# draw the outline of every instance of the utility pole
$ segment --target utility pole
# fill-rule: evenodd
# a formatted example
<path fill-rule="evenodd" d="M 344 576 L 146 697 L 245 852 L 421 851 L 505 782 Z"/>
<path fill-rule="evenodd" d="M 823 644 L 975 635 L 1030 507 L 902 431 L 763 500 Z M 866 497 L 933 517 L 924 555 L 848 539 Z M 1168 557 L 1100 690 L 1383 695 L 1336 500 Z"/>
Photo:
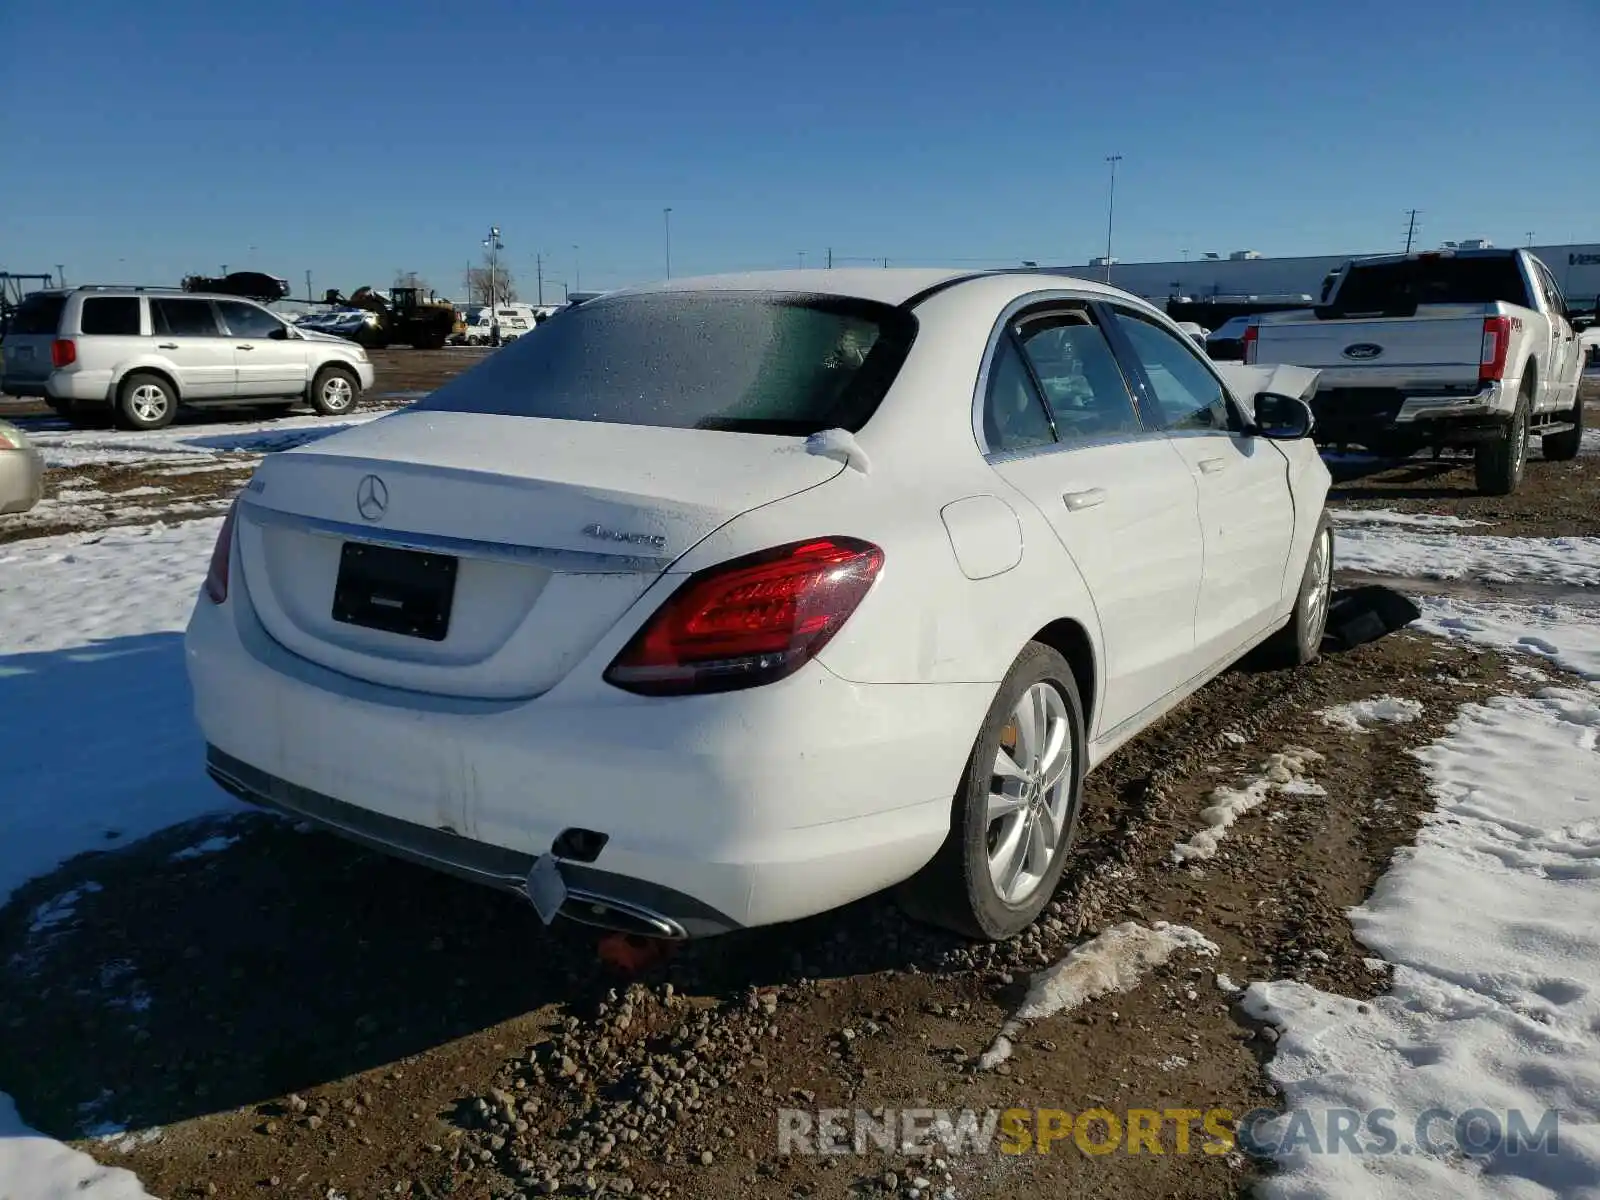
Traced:
<path fill-rule="evenodd" d="M 541 306 L 544 304 L 543 299 L 542 252 L 536 252 L 536 291 L 537 303 Z"/>
<path fill-rule="evenodd" d="M 497 226 L 491 226 L 487 237 L 483 243 L 489 253 L 489 271 L 488 302 L 491 314 L 490 337 L 490 345 L 499 346 L 501 341 L 496 294 L 496 272 L 498 251 L 504 248 L 500 238 L 501 232 Z"/>
<path fill-rule="evenodd" d="M 805 260 L 806 252 L 802 250 L 798 252 L 799 269 L 803 270 L 805 267 Z"/>
<path fill-rule="evenodd" d="M 572 247 L 574 254 L 574 283 L 571 290 L 581 292 L 581 262 L 579 254 L 580 249 L 577 244 L 573 244 Z"/>
<path fill-rule="evenodd" d="M 1406 255 L 1411 252 L 1417 230 L 1417 218 L 1420 210 L 1413 209 L 1408 212 L 1408 225 L 1406 237 L 1405 251 Z"/>
<path fill-rule="evenodd" d="M 663 207 L 664 223 L 665 247 L 666 278 L 670 280 L 672 274 L 671 265 L 670 230 L 670 215 L 672 211 L 671 207 Z"/>
<path fill-rule="evenodd" d="M 831 247 L 827 247 L 827 269 L 832 269 L 833 263 L 833 252 Z"/>
<path fill-rule="evenodd" d="M 221 274 L 225 277 L 228 273 L 228 266 L 225 262 L 221 266 Z"/>
<path fill-rule="evenodd" d="M 1526 234 L 1526 247 L 1531 250 L 1533 244 L 1534 232 L 1529 230 Z"/>
<path fill-rule="evenodd" d="M 64 264 L 56 264 L 56 270 L 57 274 L 58 286 L 65 288 Z"/>
<path fill-rule="evenodd" d="M 1109 283 L 1111 279 L 1112 269 L 1112 236 L 1114 211 L 1116 169 L 1123 156 L 1119 154 L 1114 154 L 1106 157 L 1106 162 L 1110 164 L 1110 186 L 1108 206 L 1107 240 L 1105 262 L 1105 281 Z"/>
<path fill-rule="evenodd" d="M 307 292 L 307 303 L 313 302 L 312 272 L 308 269 L 305 273 L 305 277 Z"/>

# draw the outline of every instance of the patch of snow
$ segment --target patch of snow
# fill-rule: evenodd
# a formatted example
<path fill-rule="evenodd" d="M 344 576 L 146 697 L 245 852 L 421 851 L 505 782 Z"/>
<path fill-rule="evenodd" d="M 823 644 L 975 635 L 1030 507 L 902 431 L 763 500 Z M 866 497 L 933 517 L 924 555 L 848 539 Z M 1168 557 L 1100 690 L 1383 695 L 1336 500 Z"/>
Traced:
<path fill-rule="evenodd" d="M 1259 1188 L 1266 1197 L 1510 1197 L 1592 1195 L 1600 1176 L 1600 737 L 1600 689 L 1547 688 L 1533 698 L 1503 697 L 1465 706 L 1444 737 L 1419 754 L 1437 805 L 1412 848 L 1402 851 L 1350 922 L 1359 940 L 1394 965 L 1391 991 L 1368 1004 L 1328 994 L 1297 982 L 1253 983 L 1242 1001 L 1247 1012 L 1281 1030 L 1268 1075 L 1283 1089 L 1290 1112 L 1257 1128 L 1268 1143 L 1295 1123 L 1325 1130 L 1328 1109 L 1393 1110 L 1395 1134 L 1416 1151 L 1390 1154 L 1317 1153 L 1301 1144 L 1278 1154 L 1278 1171 Z M 1429 1110 L 1489 1110 L 1505 1128 L 1514 1110 L 1533 1131 L 1551 1110 L 1559 1111 L 1557 1140 L 1533 1151 L 1482 1144 L 1477 1154 L 1433 1153 L 1415 1137 L 1418 1117 Z M 1428 1129 L 1435 1143 L 1451 1144 L 1452 1121 L 1439 1121 Z"/>
<path fill-rule="evenodd" d="M 1385 509 L 1360 509 L 1328 508 L 1329 515 L 1336 523 L 1342 525 L 1393 525 L 1429 529 L 1457 529 L 1488 525 L 1493 523 L 1444 514 L 1411 513 Z"/>
<path fill-rule="evenodd" d="M 335 421 L 316 416 L 290 417 L 270 421 L 173 425 L 161 430 L 139 431 L 69 429 L 29 435 L 49 468 L 70 468 L 100 464 L 184 465 L 230 452 L 266 453 L 307 443 L 386 415 L 382 410 L 353 414 Z"/>
<path fill-rule="evenodd" d="M 101 849 L 215 810 L 244 810 L 207 779 L 182 657 L 181 631 L 200 588 L 220 518 L 183 524 L 65 535 L 0 545 L 0 694 L 6 738 L 5 803 L 0 805 L 0 905 L 25 881 L 86 850 Z M 108 1168 L 23 1126 L 9 1097 L 0 1092 L 0 1196 L 89 1200 L 133 1200 L 146 1194 L 132 1173 Z M 77 902 L 100 885 L 86 882 L 33 910 L 29 953 L 70 925 Z M 139 1013 L 150 1001 L 132 974 L 113 960 L 101 970 L 101 984 L 116 991 L 117 1006 Z M 94 734 L 93 753 L 82 752 L 84 730 Z M 27 1181 L 27 1193 L 4 1190 L 15 1181 Z"/>
<path fill-rule="evenodd" d="M 1184 1056 L 1173 1054 L 1162 1060 L 1157 1064 L 1158 1068 L 1164 1072 L 1170 1072 L 1183 1069 L 1189 1065 L 1189 1061 Z"/>
<path fill-rule="evenodd" d="M 1532 538 L 1394 532 L 1382 530 L 1341 527 L 1336 534 L 1335 561 L 1341 569 L 1373 574 L 1426 579 L 1470 579 L 1495 583 L 1536 582 L 1586 587 L 1600 585 L 1600 538 L 1580 537 Z"/>
<path fill-rule="evenodd" d="M 175 852 L 170 856 L 170 861 L 184 861 L 196 859 L 221 852 L 239 841 L 238 835 L 214 835 L 194 845 L 186 847 Z"/>
<path fill-rule="evenodd" d="M 1357 733 L 1365 733 L 1373 726 L 1380 723 L 1400 724 L 1414 721 L 1421 717 L 1424 710 L 1422 704 L 1417 700 L 1388 696 L 1381 696 L 1329 707 L 1318 714 L 1325 723 Z"/>
<path fill-rule="evenodd" d="M 165 477 L 179 477 L 212 472 L 253 470 L 262 460 L 260 456 L 251 456 L 244 459 L 194 465 L 171 467 L 151 472 L 155 475 Z"/>
<path fill-rule="evenodd" d="M 10 1200 L 146 1200 L 148 1195 L 135 1175 L 127 1169 L 102 1166 L 88 1155 L 38 1133 L 23 1123 L 10 1097 L 0 1092 L 0 1189 L 0 1195 Z"/>
<path fill-rule="evenodd" d="M 1158 921 L 1151 928 L 1130 921 L 1109 928 L 1069 951 L 1063 959 L 1035 974 L 1022 1003 L 978 1061 L 980 1070 L 991 1070 L 1011 1055 L 1014 1041 L 1026 1023 L 1057 1015 L 1098 997 L 1132 990 L 1149 971 L 1163 965 L 1180 949 L 1213 956 L 1219 952 L 1217 945 L 1190 927 Z"/>
<path fill-rule="evenodd" d="M 1199 814 L 1204 826 L 1186 842 L 1178 843 L 1172 851 L 1172 860 L 1179 863 L 1213 857 L 1226 831 L 1243 815 L 1261 804 L 1268 796 L 1277 791 L 1288 791 L 1292 794 L 1326 794 L 1319 789 L 1315 792 L 1299 787 L 1309 767 L 1323 759 L 1316 751 L 1298 747 L 1288 747 L 1285 751 L 1270 755 L 1260 767 L 1261 773 L 1240 788 L 1218 787 L 1211 794 L 1211 804 Z"/>
<path fill-rule="evenodd" d="M 1473 641 L 1499 650 L 1520 652 L 1542 658 L 1550 663 L 1590 679 L 1600 680 L 1600 612 L 1552 603 L 1529 605 L 1432 597 L 1418 599 L 1421 616 L 1412 627 L 1425 632 Z"/>
<path fill-rule="evenodd" d="M 1215 977 L 1215 983 L 1218 989 L 1227 993 L 1236 993 L 1241 990 L 1237 984 L 1225 973 L 1218 973 Z"/>

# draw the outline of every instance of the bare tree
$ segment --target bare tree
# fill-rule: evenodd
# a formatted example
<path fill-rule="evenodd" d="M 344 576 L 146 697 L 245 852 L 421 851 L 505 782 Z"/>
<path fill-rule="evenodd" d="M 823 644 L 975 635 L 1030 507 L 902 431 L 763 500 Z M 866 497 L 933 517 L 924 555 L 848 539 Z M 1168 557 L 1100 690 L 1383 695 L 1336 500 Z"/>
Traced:
<path fill-rule="evenodd" d="M 490 270 L 487 265 L 471 268 L 467 277 L 468 303 L 500 305 L 516 301 L 518 297 L 513 273 L 503 264 L 497 264 L 493 271 L 493 299 L 490 301 Z"/>

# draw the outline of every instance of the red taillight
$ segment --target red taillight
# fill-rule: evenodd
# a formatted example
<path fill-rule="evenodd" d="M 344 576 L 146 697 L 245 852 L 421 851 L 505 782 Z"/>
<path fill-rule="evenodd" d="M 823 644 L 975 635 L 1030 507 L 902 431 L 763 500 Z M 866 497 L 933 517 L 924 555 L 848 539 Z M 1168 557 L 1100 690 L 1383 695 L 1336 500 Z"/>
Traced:
<path fill-rule="evenodd" d="M 1481 382 L 1499 381 L 1504 378 L 1511 327 L 1510 318 L 1502 316 L 1485 318 L 1483 324 L 1479 378 Z"/>
<path fill-rule="evenodd" d="M 673 695 L 731 690 L 772 682 L 790 675 L 817 654 L 845 622 L 871 588 L 882 567 L 885 554 L 875 545 L 848 537 L 830 537 L 792 544 L 736 559 L 692 575 L 657 611 L 610 665 L 603 678 L 615 686 L 640 694 Z"/>
<path fill-rule="evenodd" d="M 51 358 L 53 367 L 59 369 L 70 365 L 76 362 L 76 349 L 75 342 L 70 339 L 55 339 L 51 345 Z"/>
<path fill-rule="evenodd" d="M 226 601 L 229 589 L 230 563 L 237 499 L 228 511 L 213 550 L 204 586 L 207 596 L 215 603 L 220 604 Z"/>
<path fill-rule="evenodd" d="M 1257 341 L 1259 334 L 1259 327 L 1253 324 L 1246 327 L 1242 338 L 1243 352 L 1243 361 L 1248 364 L 1255 362 L 1257 350 Z"/>

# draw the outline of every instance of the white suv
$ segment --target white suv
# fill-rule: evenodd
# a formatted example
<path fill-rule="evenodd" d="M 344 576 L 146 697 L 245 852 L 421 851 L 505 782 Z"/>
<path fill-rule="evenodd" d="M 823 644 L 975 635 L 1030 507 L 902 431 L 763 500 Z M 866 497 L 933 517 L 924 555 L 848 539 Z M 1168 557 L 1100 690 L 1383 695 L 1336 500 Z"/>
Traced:
<path fill-rule="evenodd" d="M 0 392 L 44 398 L 58 413 L 71 417 L 89 406 L 110 406 L 119 424 L 132 429 L 154 429 L 170 424 L 180 403 L 198 407 L 307 402 L 325 416 L 350 412 L 375 375 L 364 348 L 344 339 L 294 327 L 254 302 L 234 297 L 161 288 L 86 286 L 32 293 L 21 302 L 4 339 Z"/>

